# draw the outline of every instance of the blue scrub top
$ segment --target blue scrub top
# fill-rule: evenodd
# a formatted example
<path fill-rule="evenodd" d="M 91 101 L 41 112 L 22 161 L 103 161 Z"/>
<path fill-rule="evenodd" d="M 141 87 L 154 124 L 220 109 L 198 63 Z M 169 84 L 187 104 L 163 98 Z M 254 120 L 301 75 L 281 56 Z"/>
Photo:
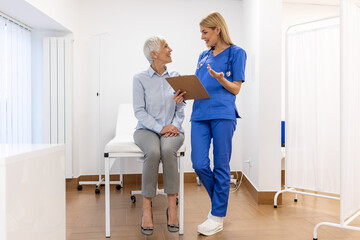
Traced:
<path fill-rule="evenodd" d="M 247 56 L 245 51 L 241 48 L 233 44 L 231 47 L 229 66 L 231 73 L 230 77 L 225 76 L 228 69 L 228 63 L 230 47 L 229 47 L 216 56 L 213 55 L 211 50 L 207 50 L 201 53 L 198 62 L 197 66 L 201 66 L 195 73 L 211 97 L 208 99 L 200 99 L 194 100 L 193 109 L 191 119 L 191 121 L 198 121 L 218 119 L 225 119 L 236 120 L 236 118 L 240 118 L 235 104 L 236 96 L 228 91 L 214 78 L 210 75 L 207 67 L 208 63 L 215 72 L 223 72 L 226 79 L 232 82 L 235 81 L 245 81 L 245 69 Z"/>

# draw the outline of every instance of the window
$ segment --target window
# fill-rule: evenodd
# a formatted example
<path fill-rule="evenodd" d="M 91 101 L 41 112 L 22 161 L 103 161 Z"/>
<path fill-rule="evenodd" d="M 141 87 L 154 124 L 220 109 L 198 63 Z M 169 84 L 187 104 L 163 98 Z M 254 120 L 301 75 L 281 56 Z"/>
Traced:
<path fill-rule="evenodd" d="M 31 143 L 31 56 L 31 33 L 28 29 L 1 15 L 0 16 L 0 144 L 14 144 Z"/>

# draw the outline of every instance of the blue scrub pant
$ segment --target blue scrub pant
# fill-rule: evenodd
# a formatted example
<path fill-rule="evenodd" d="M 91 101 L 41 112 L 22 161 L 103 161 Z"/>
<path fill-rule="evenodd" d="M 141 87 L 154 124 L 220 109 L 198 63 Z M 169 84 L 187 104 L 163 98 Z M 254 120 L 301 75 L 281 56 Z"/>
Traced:
<path fill-rule="evenodd" d="M 207 191 L 210 197 L 212 206 L 211 213 L 214 216 L 222 217 L 226 216 L 230 186 L 230 161 L 232 149 L 232 140 L 233 134 L 236 128 L 236 120 L 216 119 L 218 120 L 196 121 L 191 121 L 191 145 L 192 149 L 191 156 L 193 167 Z M 210 167 L 209 150 L 212 137 L 213 141 L 213 145 L 214 167 L 212 172 Z"/>

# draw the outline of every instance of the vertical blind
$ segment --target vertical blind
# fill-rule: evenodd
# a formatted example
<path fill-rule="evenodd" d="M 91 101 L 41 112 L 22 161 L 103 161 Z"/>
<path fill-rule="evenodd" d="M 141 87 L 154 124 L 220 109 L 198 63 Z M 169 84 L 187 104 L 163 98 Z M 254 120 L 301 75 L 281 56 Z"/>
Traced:
<path fill-rule="evenodd" d="M 12 144 L 31 143 L 31 61 L 31 35 L 30 31 L 5 18 L 0 15 L 0 143 L 5 144 Z"/>

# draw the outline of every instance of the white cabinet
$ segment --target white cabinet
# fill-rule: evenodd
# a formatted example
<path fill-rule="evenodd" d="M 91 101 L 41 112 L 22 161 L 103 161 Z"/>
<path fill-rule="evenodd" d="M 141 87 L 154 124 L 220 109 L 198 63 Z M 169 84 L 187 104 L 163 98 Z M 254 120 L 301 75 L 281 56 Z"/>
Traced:
<path fill-rule="evenodd" d="M 66 221 L 65 176 L 65 145 L 0 145 L 0 240 L 22 240 L 26 239 L 33 240 L 65 240 L 66 236 L 65 232 L 66 228 L 65 221 Z"/>

